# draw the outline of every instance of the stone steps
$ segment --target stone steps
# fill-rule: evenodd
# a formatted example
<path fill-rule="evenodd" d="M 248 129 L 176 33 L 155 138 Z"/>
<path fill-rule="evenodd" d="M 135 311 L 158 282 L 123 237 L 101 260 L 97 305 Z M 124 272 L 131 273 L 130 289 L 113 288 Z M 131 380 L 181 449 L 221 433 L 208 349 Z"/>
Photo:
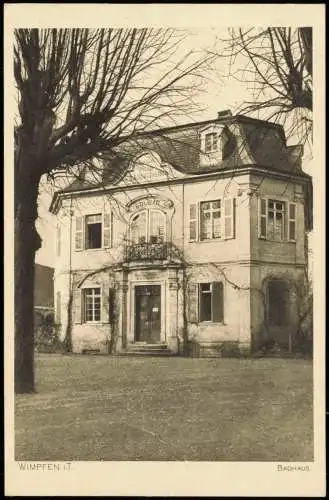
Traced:
<path fill-rule="evenodd" d="M 137 344 L 132 344 L 128 346 L 127 351 L 119 353 L 119 355 L 132 356 L 169 356 L 173 355 L 166 344 L 155 344 L 139 343 L 135 343 Z"/>

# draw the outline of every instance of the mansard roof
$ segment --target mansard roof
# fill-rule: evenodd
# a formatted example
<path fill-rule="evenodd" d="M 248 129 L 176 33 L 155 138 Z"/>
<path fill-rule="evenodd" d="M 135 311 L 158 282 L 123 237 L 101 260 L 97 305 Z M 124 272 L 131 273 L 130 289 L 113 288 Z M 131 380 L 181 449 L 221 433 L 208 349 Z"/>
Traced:
<path fill-rule="evenodd" d="M 99 185 L 115 185 L 125 172 L 134 158 L 142 153 L 153 151 L 159 155 L 163 163 L 167 163 L 182 173 L 195 175 L 241 168 L 248 166 L 255 165 L 272 170 L 309 177 L 301 171 L 302 148 L 298 146 L 287 146 L 283 126 L 270 122 L 251 118 L 241 115 L 224 114 L 222 117 L 220 113 L 217 119 L 159 129 L 139 134 L 133 138 L 127 138 L 116 150 L 103 154 L 103 173 Z M 212 165 L 204 166 L 200 163 L 201 143 L 201 136 L 203 131 L 215 124 L 222 126 L 227 135 L 226 151 L 222 160 Z M 63 192 L 71 192 L 85 190 L 96 187 L 95 182 L 91 182 L 86 178 L 75 179 Z"/>

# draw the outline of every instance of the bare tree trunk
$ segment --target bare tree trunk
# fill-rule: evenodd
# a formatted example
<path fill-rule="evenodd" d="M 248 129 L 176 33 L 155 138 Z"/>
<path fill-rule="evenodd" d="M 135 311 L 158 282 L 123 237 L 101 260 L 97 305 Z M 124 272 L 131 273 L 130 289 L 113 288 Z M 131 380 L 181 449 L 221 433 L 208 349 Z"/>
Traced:
<path fill-rule="evenodd" d="M 70 293 L 67 308 L 67 324 L 64 341 L 63 342 L 63 346 L 66 353 L 72 352 L 72 324 L 73 318 L 72 318 L 73 296 L 73 292 L 71 287 L 70 289 Z"/>
<path fill-rule="evenodd" d="M 34 392 L 34 274 L 35 254 L 41 245 L 41 240 L 35 228 L 35 221 L 37 217 L 37 206 L 38 180 L 22 174 L 19 179 L 15 179 L 16 183 L 15 202 L 15 393 L 27 393 Z M 29 171 L 27 167 L 25 172 Z"/>

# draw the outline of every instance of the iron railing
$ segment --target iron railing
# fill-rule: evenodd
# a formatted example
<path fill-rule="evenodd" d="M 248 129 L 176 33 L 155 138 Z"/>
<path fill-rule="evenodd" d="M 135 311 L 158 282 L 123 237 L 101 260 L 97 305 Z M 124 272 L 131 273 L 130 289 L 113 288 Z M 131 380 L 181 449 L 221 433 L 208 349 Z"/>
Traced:
<path fill-rule="evenodd" d="M 126 261 L 144 261 L 165 260 L 170 257 L 170 243 L 143 243 L 141 244 L 131 244 L 126 247 Z"/>

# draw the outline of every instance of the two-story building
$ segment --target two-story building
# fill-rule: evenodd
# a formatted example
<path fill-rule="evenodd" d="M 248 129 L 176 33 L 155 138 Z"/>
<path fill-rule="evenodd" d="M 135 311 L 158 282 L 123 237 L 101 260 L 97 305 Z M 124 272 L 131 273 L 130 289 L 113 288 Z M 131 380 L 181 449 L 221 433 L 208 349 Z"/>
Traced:
<path fill-rule="evenodd" d="M 192 341 L 207 353 L 232 344 L 247 352 L 269 339 L 288 347 L 297 328 L 306 270 L 306 233 L 311 227 L 312 180 L 301 168 L 302 146 L 287 146 L 283 128 L 276 124 L 222 111 L 215 120 L 158 130 L 128 140 L 114 153 L 103 156 L 96 176 L 90 171 L 54 195 L 50 209 L 57 217 L 57 259 L 55 267 L 55 313 L 57 322 L 61 325 L 62 337 L 70 335 L 73 351 L 126 352 L 142 345 L 162 347 L 173 353 L 182 352 L 182 346 Z"/>

